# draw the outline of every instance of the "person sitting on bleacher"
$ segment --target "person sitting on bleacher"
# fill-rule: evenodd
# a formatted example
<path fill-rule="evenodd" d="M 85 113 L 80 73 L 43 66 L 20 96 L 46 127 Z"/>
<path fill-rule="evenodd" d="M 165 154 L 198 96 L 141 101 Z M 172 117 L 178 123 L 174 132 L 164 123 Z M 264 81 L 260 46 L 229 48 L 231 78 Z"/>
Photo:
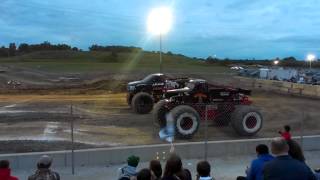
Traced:
<path fill-rule="evenodd" d="M 213 180 L 215 179 L 210 176 L 211 167 L 210 164 L 206 161 L 202 161 L 198 163 L 197 166 L 197 180 Z"/>
<path fill-rule="evenodd" d="M 276 138 L 272 140 L 271 145 L 271 149 L 272 153 L 276 156 L 273 160 L 270 161 L 265 164 L 263 170 L 264 180 L 316 180 L 316 178 L 310 168 L 304 163 L 292 158 L 288 153 L 289 149 L 289 147 L 285 139 L 281 138 Z"/>
<path fill-rule="evenodd" d="M 167 160 L 165 167 L 165 169 L 162 180 L 190 180 L 192 179 L 191 174 L 189 170 L 183 168 L 181 159 L 177 154 L 173 153 L 171 153 L 169 158 Z"/>
<path fill-rule="evenodd" d="M 152 175 L 150 169 L 144 168 L 145 169 L 140 170 L 137 175 L 137 180 L 153 180 Z"/>
<path fill-rule="evenodd" d="M 37 164 L 37 168 L 36 173 L 28 177 L 28 180 L 60 180 L 60 175 L 56 172 L 52 171 L 50 168 L 52 164 L 53 159 L 50 157 L 46 155 L 43 155 L 39 160 Z"/>
<path fill-rule="evenodd" d="M 9 166 L 10 166 L 10 164 L 8 160 L 1 160 L 0 163 L 0 180 L 18 180 L 18 178 L 13 176 L 11 176 L 11 170 Z"/>
<path fill-rule="evenodd" d="M 237 180 L 263 180 L 263 168 L 265 163 L 274 159 L 272 155 L 269 154 L 269 149 L 267 145 L 263 144 L 260 144 L 256 146 L 256 148 L 257 158 L 252 161 L 250 167 L 248 167 L 246 171 L 245 170 L 247 176 L 245 177 L 238 176 Z"/>
<path fill-rule="evenodd" d="M 162 168 L 161 164 L 159 160 L 154 160 L 150 161 L 150 163 L 149 168 L 153 177 L 153 180 L 161 180 L 162 174 Z"/>
<path fill-rule="evenodd" d="M 129 180 L 136 179 L 137 173 L 136 169 L 139 163 L 140 159 L 139 157 L 133 155 L 129 157 L 128 157 L 127 161 L 127 165 L 120 169 L 119 170 L 119 180 Z"/>

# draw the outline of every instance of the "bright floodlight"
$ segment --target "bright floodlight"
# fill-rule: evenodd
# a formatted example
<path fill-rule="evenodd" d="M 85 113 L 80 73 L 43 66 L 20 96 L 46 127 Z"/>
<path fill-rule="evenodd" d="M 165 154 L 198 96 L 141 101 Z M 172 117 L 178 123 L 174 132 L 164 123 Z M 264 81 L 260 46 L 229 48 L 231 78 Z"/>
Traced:
<path fill-rule="evenodd" d="M 172 12 L 170 8 L 164 7 L 159 7 L 161 8 L 156 8 L 151 11 L 148 17 L 147 21 L 148 31 L 156 35 L 162 35 L 167 33 L 170 29 L 172 24 L 173 18 Z"/>
<path fill-rule="evenodd" d="M 306 60 L 312 62 L 310 61 L 314 61 L 316 58 L 317 57 L 313 54 L 309 54 L 308 53 L 307 58 Z"/>
<path fill-rule="evenodd" d="M 274 65 L 278 65 L 279 63 L 278 59 L 277 61 L 276 59 L 274 62 Z"/>

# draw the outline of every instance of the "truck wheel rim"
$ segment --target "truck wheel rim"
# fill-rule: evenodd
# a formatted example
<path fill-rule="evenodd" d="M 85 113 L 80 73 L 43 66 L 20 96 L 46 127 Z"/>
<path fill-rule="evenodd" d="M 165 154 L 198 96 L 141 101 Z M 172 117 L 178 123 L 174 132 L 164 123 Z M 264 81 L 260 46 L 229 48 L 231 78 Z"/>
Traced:
<path fill-rule="evenodd" d="M 182 113 L 178 118 L 176 123 L 177 129 L 181 134 L 186 135 L 193 134 L 197 127 L 198 122 L 196 117 L 192 114 L 188 113 Z"/>
<path fill-rule="evenodd" d="M 248 113 L 244 116 L 243 121 L 243 126 L 245 131 L 249 133 L 253 133 L 260 129 L 262 121 L 262 120 L 259 114 L 255 112 L 251 112 L 249 113 Z"/>
<path fill-rule="evenodd" d="M 138 106 L 143 108 L 150 105 L 151 103 L 152 105 L 152 101 L 150 100 L 146 97 L 144 98 L 140 98 L 142 99 L 138 102 Z"/>

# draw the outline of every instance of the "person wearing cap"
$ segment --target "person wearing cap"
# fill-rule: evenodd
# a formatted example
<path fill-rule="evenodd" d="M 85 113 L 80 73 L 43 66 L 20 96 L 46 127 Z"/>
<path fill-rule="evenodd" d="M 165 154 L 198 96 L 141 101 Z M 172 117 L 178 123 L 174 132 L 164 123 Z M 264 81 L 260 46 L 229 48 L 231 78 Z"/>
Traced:
<path fill-rule="evenodd" d="M 37 164 L 37 168 L 36 173 L 28 177 L 28 180 L 40 180 L 38 179 L 45 180 L 60 180 L 60 177 L 58 173 L 51 170 L 50 168 L 53 160 L 52 159 L 52 158 L 46 155 L 43 155 L 39 160 Z"/>
<path fill-rule="evenodd" d="M 127 160 L 127 165 L 122 168 L 119 169 L 119 180 L 129 180 L 136 179 L 137 174 L 136 167 L 138 166 L 140 159 L 139 157 L 132 155 L 133 156 L 129 156 Z"/>
<path fill-rule="evenodd" d="M 1 160 L 0 163 L 0 180 L 18 180 L 18 178 L 13 176 L 11 176 L 11 170 L 9 166 L 10 166 L 10 164 L 8 160 Z"/>

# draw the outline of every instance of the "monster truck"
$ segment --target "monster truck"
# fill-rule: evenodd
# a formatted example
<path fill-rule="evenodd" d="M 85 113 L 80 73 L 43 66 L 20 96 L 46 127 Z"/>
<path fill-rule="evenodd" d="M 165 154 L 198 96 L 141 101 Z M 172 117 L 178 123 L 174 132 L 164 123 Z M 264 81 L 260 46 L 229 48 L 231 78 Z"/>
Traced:
<path fill-rule="evenodd" d="M 244 136 L 251 136 L 257 133 L 262 128 L 263 118 L 261 114 L 257 108 L 252 106 L 252 101 L 247 97 L 251 94 L 250 90 L 220 86 L 209 84 L 204 80 L 190 80 L 187 84 L 185 88 L 170 90 L 166 91 L 166 95 L 172 93 L 175 94 L 169 98 L 161 100 L 154 106 L 154 115 L 155 121 L 159 124 L 161 128 L 166 126 L 166 118 L 169 113 L 174 121 L 176 135 L 183 138 L 190 138 L 197 132 L 200 121 L 204 121 L 206 119 L 209 121 L 213 121 L 218 124 L 231 125 L 238 134 Z"/>
<path fill-rule="evenodd" d="M 188 81 L 188 78 L 173 78 L 160 73 L 156 74 L 151 74 L 139 81 L 129 82 L 127 86 L 127 101 L 128 103 L 136 113 L 143 114 L 149 113 L 153 108 L 154 103 L 158 101 L 163 98 L 163 95 L 165 91 L 172 89 L 184 87 L 186 82 Z"/>

